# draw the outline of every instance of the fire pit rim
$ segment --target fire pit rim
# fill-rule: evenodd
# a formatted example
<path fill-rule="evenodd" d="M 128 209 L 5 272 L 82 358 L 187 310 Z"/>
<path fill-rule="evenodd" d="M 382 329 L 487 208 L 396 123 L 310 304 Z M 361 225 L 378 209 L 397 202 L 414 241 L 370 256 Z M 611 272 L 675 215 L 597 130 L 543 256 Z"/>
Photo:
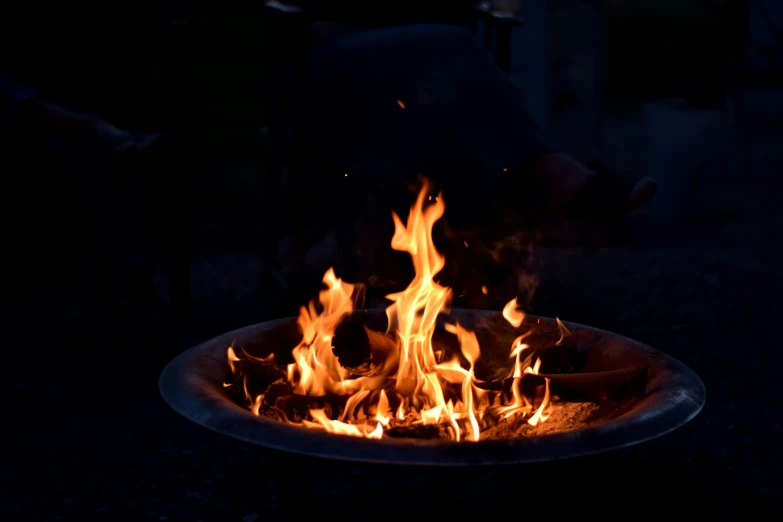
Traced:
<path fill-rule="evenodd" d="M 581 429 L 530 438 L 514 438 L 473 442 L 458 442 L 446 440 L 418 440 L 386 438 L 381 442 L 373 440 L 331 434 L 256 416 L 233 401 L 223 389 L 214 367 L 209 369 L 204 361 L 225 360 L 225 350 L 232 340 L 296 321 L 292 316 L 254 324 L 225 333 L 185 351 L 168 363 L 160 375 L 159 388 L 163 399 L 177 412 L 192 421 L 211 430 L 245 442 L 285 452 L 339 460 L 404 465 L 437 466 L 491 465 L 528 463 L 583 456 L 634 445 L 663 435 L 685 424 L 699 413 L 706 400 L 706 391 L 700 378 L 682 362 L 637 341 L 611 332 L 571 322 L 563 322 L 573 331 L 586 330 L 627 343 L 662 362 L 672 376 L 665 384 L 650 392 L 659 396 L 655 406 Z M 498 315 L 497 311 L 452 309 L 451 314 L 467 313 L 481 315 Z M 554 319 L 530 315 L 530 319 L 555 323 Z M 224 375 L 227 367 L 220 367 Z"/>

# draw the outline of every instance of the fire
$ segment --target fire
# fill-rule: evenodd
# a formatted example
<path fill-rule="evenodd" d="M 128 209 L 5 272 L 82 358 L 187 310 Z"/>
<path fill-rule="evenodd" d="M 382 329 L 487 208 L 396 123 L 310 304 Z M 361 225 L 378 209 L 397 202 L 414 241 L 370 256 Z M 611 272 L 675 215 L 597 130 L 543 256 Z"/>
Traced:
<path fill-rule="evenodd" d="M 551 413 L 549 379 L 545 379 L 546 385 L 542 400 L 536 407 L 521 393 L 520 383 L 524 373 L 538 374 L 541 363 L 539 358 L 530 366 L 522 368 L 520 355 L 530 347 L 522 342 L 531 332 L 522 333 L 512 344 L 510 357 L 515 361 L 510 376 L 512 401 L 501 405 L 501 393 L 479 388 L 474 369 L 481 352 L 476 334 L 458 323 L 445 325 L 446 330 L 456 336 L 467 369 L 456 354 L 452 360 L 443 360 L 444 354 L 434 350 L 432 340 L 439 314 L 448 313 L 452 295 L 451 289 L 440 285 L 436 278 L 445 265 L 445 257 L 436 250 L 432 238 L 433 225 L 444 215 L 445 205 L 441 194 L 433 198 L 429 193 L 432 187 L 425 181 L 404 224 L 397 214 L 392 214 L 395 229 L 391 243 L 392 249 L 409 253 L 415 270 L 415 277 L 404 290 L 387 296 L 391 303 L 386 310 L 389 325 L 386 334 L 395 352 L 386 358 L 382 368 L 357 377 L 341 365 L 332 348 L 335 330 L 354 308 L 354 285 L 341 281 L 330 268 L 323 277 L 324 288 L 313 302 L 299 310 L 298 324 L 302 332 L 302 340 L 292 351 L 294 362 L 287 367 L 286 380 L 294 394 L 305 396 L 337 396 L 346 398 L 344 408 L 339 416 L 322 408 L 308 408 L 308 418 L 301 419 L 301 425 L 331 433 L 376 439 L 382 438 L 386 430 L 399 426 L 441 425 L 453 440 L 479 441 L 483 425 L 493 419 L 499 422 L 516 415 L 529 416 L 528 422 L 533 425 L 546 421 Z M 247 407 L 257 415 L 264 395 L 251 396 L 247 389 L 247 379 L 238 370 L 239 359 L 232 345 L 227 352 L 230 372 L 243 383 Z M 525 317 L 514 298 L 503 308 L 503 317 L 515 328 L 520 328 Z M 569 331 L 558 321 L 561 331 L 561 342 Z"/>
<path fill-rule="evenodd" d="M 513 326 L 517 328 L 521 325 L 524 320 L 525 315 L 518 307 L 517 299 L 515 298 L 506 304 L 502 312 L 503 317 Z"/>
<path fill-rule="evenodd" d="M 336 327 L 342 319 L 343 315 L 353 310 L 352 297 L 354 286 L 343 282 L 335 276 L 334 271 L 330 268 L 324 276 L 323 281 L 327 287 L 319 293 L 319 301 L 324 311 L 318 313 L 313 302 L 307 308 L 301 307 L 298 323 L 303 333 L 302 341 L 292 352 L 295 363 L 289 365 L 288 371 L 289 379 L 294 385 L 294 392 L 305 395 L 323 395 L 329 392 L 337 392 L 342 390 L 341 383 L 346 377 L 346 372 L 339 364 L 332 351 L 331 342 Z"/>

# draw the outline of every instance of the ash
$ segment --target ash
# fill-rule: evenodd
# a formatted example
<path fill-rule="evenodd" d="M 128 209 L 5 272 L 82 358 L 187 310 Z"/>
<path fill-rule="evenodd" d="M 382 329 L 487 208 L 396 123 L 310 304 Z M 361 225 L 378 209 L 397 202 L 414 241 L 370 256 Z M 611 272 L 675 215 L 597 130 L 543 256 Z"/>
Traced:
<path fill-rule="evenodd" d="M 481 439 L 493 440 L 512 438 L 528 438 L 576 430 L 588 426 L 597 420 L 601 409 L 598 404 L 590 402 L 572 402 L 568 403 L 553 403 L 550 417 L 544 422 L 539 423 L 535 426 L 531 426 L 528 422 L 530 415 L 517 415 L 486 430 L 481 433 Z"/>

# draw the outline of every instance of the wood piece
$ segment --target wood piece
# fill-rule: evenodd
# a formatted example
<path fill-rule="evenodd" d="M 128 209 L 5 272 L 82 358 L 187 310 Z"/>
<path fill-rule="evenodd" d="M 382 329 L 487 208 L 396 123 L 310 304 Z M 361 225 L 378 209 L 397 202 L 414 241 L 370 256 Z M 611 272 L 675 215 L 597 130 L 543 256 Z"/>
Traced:
<path fill-rule="evenodd" d="M 625 399 L 644 395 L 647 383 L 648 371 L 646 366 L 637 366 L 603 372 L 564 374 L 524 374 L 521 379 L 521 391 L 527 397 L 535 397 L 535 388 L 544 385 L 547 377 L 550 381 L 550 392 L 564 401 L 578 401 L 589 400 L 596 401 Z"/>
<path fill-rule="evenodd" d="M 270 385 L 266 392 L 265 392 L 263 401 L 264 405 L 269 407 L 274 406 L 278 399 L 292 395 L 292 389 L 290 384 L 281 380 Z"/>
<path fill-rule="evenodd" d="M 369 331 L 362 325 L 356 323 L 349 320 L 345 320 L 336 327 L 332 342 L 332 346 L 333 354 L 337 357 L 340 364 L 346 368 L 354 368 L 369 362 L 372 354 L 370 344 Z"/>
<path fill-rule="evenodd" d="M 269 360 L 257 359 L 249 359 L 239 349 L 237 354 L 239 361 L 234 361 L 234 372 L 229 367 L 224 383 L 231 388 L 237 388 L 242 391 L 242 397 L 244 397 L 244 388 L 246 387 L 247 393 L 254 397 L 258 395 L 264 394 L 269 386 L 278 381 L 286 379 L 286 372 L 276 364 L 273 357 Z"/>
<path fill-rule="evenodd" d="M 384 435 L 394 438 L 429 439 L 450 439 L 449 427 L 444 424 L 432 424 L 428 425 L 410 425 L 396 426 L 385 430 Z"/>
<path fill-rule="evenodd" d="M 537 388 L 545 385 L 545 378 L 550 379 L 550 392 L 564 401 L 576 401 L 591 400 L 596 401 L 621 399 L 643 395 L 646 391 L 647 375 L 647 366 L 635 366 L 626 368 L 601 372 L 560 374 L 536 374 L 526 373 L 521 377 L 520 390 L 524 396 L 531 400 L 535 397 Z M 504 402 L 510 400 L 512 395 L 513 378 L 507 378 L 501 381 L 476 381 L 476 387 L 485 390 L 500 393 Z"/>
<path fill-rule="evenodd" d="M 503 380 L 483 381 L 478 380 L 474 381 L 474 385 L 478 388 L 483 390 L 499 392 L 509 391 L 513 382 L 513 378 L 508 378 Z"/>
<path fill-rule="evenodd" d="M 381 372 L 390 358 L 396 354 L 397 348 L 396 342 L 391 337 L 370 329 L 358 322 L 348 319 L 339 324 L 332 339 L 333 352 L 341 366 L 350 371 L 353 376 L 372 376 Z"/>

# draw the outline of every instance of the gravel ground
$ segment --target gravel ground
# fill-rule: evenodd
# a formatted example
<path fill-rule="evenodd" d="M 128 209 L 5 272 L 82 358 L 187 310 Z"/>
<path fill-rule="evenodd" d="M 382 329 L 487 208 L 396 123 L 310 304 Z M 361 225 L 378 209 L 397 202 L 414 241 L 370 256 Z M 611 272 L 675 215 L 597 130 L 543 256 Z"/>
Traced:
<path fill-rule="evenodd" d="M 12 379 L 5 398 L 11 405 L 5 417 L 15 436 L 0 476 L 3 520 L 251 520 L 300 519 L 311 509 L 364 518 L 398 511 L 413 519 L 431 510 L 441 515 L 520 512 L 562 514 L 600 512 L 627 519 L 630 509 L 652 513 L 740 514 L 780 504 L 783 499 L 781 441 L 781 393 L 773 387 L 783 363 L 777 329 L 782 285 L 779 255 L 783 250 L 779 196 L 783 183 L 783 151 L 767 111 L 752 113 L 738 130 L 737 154 L 749 154 L 750 166 L 705 189 L 705 195 L 728 186 L 742 205 L 707 222 L 674 230 L 658 227 L 643 214 L 632 218 L 641 237 L 628 246 L 610 250 L 538 250 L 534 267 L 541 282 L 533 302 L 534 312 L 611 330 L 641 340 L 682 360 L 702 377 L 708 392 L 707 406 L 692 422 L 668 435 L 627 450 L 575 461 L 500 470 L 464 470 L 457 472 L 375 468 L 271 456 L 195 426 L 170 410 L 159 397 L 156 380 L 164 364 L 180 351 L 212 335 L 268 317 L 275 297 L 264 293 L 255 280 L 259 265 L 253 249 L 237 242 L 233 247 L 204 243 L 193 255 L 194 321 L 186 330 L 164 320 L 135 320 L 122 316 L 86 319 L 59 330 L 31 329 L 23 338 L 9 340 Z M 292 468 L 299 470 L 290 499 L 275 487 L 275 477 Z M 613 123 L 613 135 L 625 134 L 632 122 Z M 783 101 L 781 93 L 754 93 L 753 101 L 765 96 Z M 313 498 L 306 496 L 307 483 L 312 484 Z"/>

